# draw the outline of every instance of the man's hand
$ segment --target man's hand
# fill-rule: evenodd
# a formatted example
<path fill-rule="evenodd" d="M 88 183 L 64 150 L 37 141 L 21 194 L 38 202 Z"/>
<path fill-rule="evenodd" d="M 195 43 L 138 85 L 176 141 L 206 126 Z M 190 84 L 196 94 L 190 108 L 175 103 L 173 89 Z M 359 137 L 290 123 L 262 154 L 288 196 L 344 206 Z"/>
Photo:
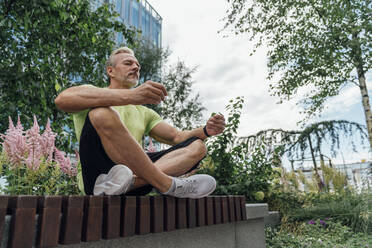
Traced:
<path fill-rule="evenodd" d="M 224 116 L 220 114 L 217 114 L 209 118 L 208 122 L 207 120 L 206 129 L 207 133 L 211 136 L 217 135 L 223 132 L 225 128 L 225 120 Z"/>
<path fill-rule="evenodd" d="M 155 82 L 151 81 L 147 81 L 138 87 L 132 90 L 133 94 L 132 98 L 133 104 L 139 105 L 144 104 L 158 104 L 165 99 L 165 96 L 167 96 L 167 92 L 165 88 L 162 84 Z"/>

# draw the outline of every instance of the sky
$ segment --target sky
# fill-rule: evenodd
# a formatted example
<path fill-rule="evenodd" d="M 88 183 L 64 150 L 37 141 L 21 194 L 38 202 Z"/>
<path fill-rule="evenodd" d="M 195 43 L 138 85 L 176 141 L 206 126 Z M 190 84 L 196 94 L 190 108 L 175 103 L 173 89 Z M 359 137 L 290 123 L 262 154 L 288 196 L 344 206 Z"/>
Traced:
<path fill-rule="evenodd" d="M 170 58 L 170 63 L 174 63 L 178 60 L 182 60 L 190 67 L 197 66 L 197 72 L 193 75 L 194 83 L 194 92 L 200 94 L 202 103 L 207 110 L 203 113 L 206 120 L 212 111 L 226 113 L 225 108 L 229 100 L 239 96 L 244 96 L 245 100 L 241 122 L 238 132 L 238 136 L 246 136 L 254 134 L 261 130 L 272 128 L 281 128 L 287 130 L 297 130 L 301 128 L 297 123 L 305 117 L 299 113 L 302 109 L 296 105 L 296 99 L 278 105 L 279 98 L 271 95 L 269 91 L 269 83 L 267 79 L 266 53 L 267 49 L 262 46 L 253 56 L 249 56 L 253 44 L 249 40 L 247 35 L 235 35 L 226 31 L 218 33 L 224 25 L 223 18 L 228 7 L 227 0 L 182 0 L 147 0 L 163 18 L 162 29 L 162 41 L 163 47 L 169 47 L 173 52 Z M 321 117 L 312 121 L 339 119 L 344 119 L 365 124 L 365 120 L 361 103 L 360 90 L 356 87 L 349 87 L 342 90 L 341 94 L 329 100 Z M 336 157 L 336 163 L 346 162 L 347 163 L 358 162 L 362 159 L 372 159 L 366 148 L 358 147 L 359 153 L 352 152 L 347 146 L 342 149 L 342 156 Z M 367 78 L 367 88 L 372 89 L 372 73 L 368 73 Z"/>

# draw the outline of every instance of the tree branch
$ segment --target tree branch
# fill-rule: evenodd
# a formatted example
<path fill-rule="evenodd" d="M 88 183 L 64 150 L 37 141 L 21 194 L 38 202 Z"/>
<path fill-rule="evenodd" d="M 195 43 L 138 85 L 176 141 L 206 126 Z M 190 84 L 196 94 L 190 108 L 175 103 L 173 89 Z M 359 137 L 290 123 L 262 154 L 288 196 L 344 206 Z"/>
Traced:
<path fill-rule="evenodd" d="M 5 17 L 8 16 L 9 13 L 13 4 L 15 3 L 15 0 L 11 0 L 8 2 L 4 0 L 5 9 L 6 9 L 5 13 Z"/>

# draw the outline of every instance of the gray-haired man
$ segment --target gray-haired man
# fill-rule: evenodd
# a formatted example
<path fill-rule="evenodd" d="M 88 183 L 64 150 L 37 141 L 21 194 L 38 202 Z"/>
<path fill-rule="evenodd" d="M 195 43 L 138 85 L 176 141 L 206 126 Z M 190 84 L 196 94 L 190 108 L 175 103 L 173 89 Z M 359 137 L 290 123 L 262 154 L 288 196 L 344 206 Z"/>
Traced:
<path fill-rule="evenodd" d="M 225 121 L 223 115 L 216 115 L 210 118 L 205 126 L 188 131 L 180 131 L 163 121 L 157 113 L 147 108 L 142 104 L 159 104 L 167 95 L 166 89 L 159 83 L 148 81 L 138 87 L 134 88 L 138 83 L 140 66 L 131 49 L 124 47 L 112 52 L 106 64 L 106 70 L 110 80 L 109 88 L 100 88 L 90 85 L 85 85 L 69 88 L 62 92 L 55 100 L 56 105 L 62 110 L 73 113 L 75 128 L 80 144 L 80 153 L 85 193 L 97 195 L 104 194 L 109 195 L 147 193 L 152 186 L 163 194 L 179 197 L 197 198 L 207 196 L 214 191 L 216 184 L 215 179 L 208 175 L 194 175 L 187 178 L 177 178 L 194 169 L 206 154 L 206 148 L 203 142 L 206 137 L 222 133 L 225 127 Z M 170 149 L 153 154 L 146 154 L 140 146 L 143 135 L 148 135 L 160 142 L 174 146 Z"/>

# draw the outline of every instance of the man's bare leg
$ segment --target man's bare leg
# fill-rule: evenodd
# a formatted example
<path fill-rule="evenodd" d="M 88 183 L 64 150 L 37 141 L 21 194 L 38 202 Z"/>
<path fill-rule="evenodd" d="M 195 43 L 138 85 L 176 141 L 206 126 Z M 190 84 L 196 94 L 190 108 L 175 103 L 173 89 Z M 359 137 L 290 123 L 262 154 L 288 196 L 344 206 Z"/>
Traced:
<path fill-rule="evenodd" d="M 155 166 L 159 168 L 162 172 L 170 176 L 180 176 L 185 174 L 198 162 L 205 156 L 207 151 L 203 141 L 199 140 L 196 140 L 186 147 L 181 148 L 168 153 L 163 156 L 155 162 Z M 146 180 L 140 177 L 136 176 L 135 182 L 133 188 L 137 188 L 149 184 Z"/>
<path fill-rule="evenodd" d="M 161 192 L 166 192 L 172 184 L 172 178 L 161 171 L 161 169 L 155 166 L 132 136 L 127 129 L 121 122 L 118 113 L 110 107 L 100 107 L 90 110 L 89 115 L 90 121 L 100 137 L 103 147 L 106 153 L 112 161 L 118 164 L 123 164 L 130 168 L 134 173 L 145 180 L 156 188 Z"/>

